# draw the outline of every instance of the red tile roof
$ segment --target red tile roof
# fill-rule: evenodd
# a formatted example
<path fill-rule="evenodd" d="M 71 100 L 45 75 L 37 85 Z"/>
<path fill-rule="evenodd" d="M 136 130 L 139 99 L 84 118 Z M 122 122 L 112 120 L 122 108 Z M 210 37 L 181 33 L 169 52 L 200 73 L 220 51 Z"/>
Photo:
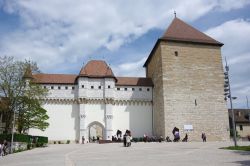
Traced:
<path fill-rule="evenodd" d="M 102 78 L 107 77 L 115 78 L 115 77 L 111 69 L 107 64 L 105 61 L 99 60 L 92 60 L 88 62 L 81 70 L 79 74 L 80 76 L 95 77 L 100 78 L 98 77 Z"/>
<path fill-rule="evenodd" d="M 35 83 L 44 84 L 74 84 L 78 75 L 61 74 L 35 74 L 33 75 L 34 81 Z"/>
<path fill-rule="evenodd" d="M 73 84 L 75 83 L 78 76 L 79 75 L 75 75 L 57 74 L 35 74 L 33 75 L 34 81 L 35 83 L 44 84 Z M 119 86 L 153 86 L 152 80 L 149 78 L 131 77 L 116 77 L 117 80 L 116 85 Z"/>
<path fill-rule="evenodd" d="M 224 45 L 223 44 L 210 37 L 203 33 L 191 26 L 184 22 L 178 18 L 175 18 L 170 25 L 162 37 L 162 39 L 163 39 L 178 41 L 195 42 L 207 44 Z"/>
<path fill-rule="evenodd" d="M 117 79 L 116 86 L 153 86 L 153 83 L 151 79 L 149 78 L 132 77 L 116 77 Z"/>

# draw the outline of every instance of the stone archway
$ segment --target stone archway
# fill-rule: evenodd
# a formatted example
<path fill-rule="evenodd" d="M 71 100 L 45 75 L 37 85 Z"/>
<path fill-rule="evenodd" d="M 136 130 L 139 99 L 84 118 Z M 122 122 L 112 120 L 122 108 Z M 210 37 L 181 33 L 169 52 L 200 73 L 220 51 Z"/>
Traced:
<path fill-rule="evenodd" d="M 98 136 L 100 138 L 98 139 L 103 139 L 104 137 L 104 126 L 99 122 L 95 121 L 91 123 L 88 126 L 88 136 L 89 142 L 95 142 L 94 138 L 95 139 L 97 139 Z"/>

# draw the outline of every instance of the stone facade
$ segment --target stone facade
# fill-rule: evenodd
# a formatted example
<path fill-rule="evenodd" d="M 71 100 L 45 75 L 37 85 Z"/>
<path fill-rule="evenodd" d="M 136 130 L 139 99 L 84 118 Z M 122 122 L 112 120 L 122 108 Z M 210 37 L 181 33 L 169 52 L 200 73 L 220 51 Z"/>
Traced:
<path fill-rule="evenodd" d="M 184 125 L 193 125 L 193 130 L 188 132 L 189 138 L 191 140 L 200 140 L 202 131 L 206 133 L 209 140 L 229 140 L 229 134 L 228 117 L 226 103 L 223 96 L 224 92 L 223 90 L 224 82 L 223 68 L 222 64 L 220 46 L 197 44 L 193 44 L 182 42 L 174 42 L 160 41 L 147 68 L 147 76 L 152 78 L 154 85 L 154 99 L 158 97 L 162 100 L 154 100 L 153 108 L 154 112 L 154 130 L 156 135 L 171 136 L 174 127 L 179 127 L 182 136 L 188 131 L 184 130 Z M 162 124 L 158 122 L 163 122 Z"/>

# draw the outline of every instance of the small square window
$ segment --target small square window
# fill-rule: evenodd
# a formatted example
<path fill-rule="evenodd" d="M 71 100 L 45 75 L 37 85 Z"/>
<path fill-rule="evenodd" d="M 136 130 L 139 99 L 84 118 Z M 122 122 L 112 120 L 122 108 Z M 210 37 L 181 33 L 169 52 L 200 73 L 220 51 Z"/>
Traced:
<path fill-rule="evenodd" d="M 149 87 L 148 89 L 147 87 L 147 91 L 150 91 Z"/>
<path fill-rule="evenodd" d="M 44 86 L 44 89 L 46 89 L 46 86 Z"/>
<path fill-rule="evenodd" d="M 117 88 L 118 92 L 120 89 L 121 88 Z"/>
<path fill-rule="evenodd" d="M 51 89 L 54 89 L 54 86 L 51 86 Z"/>
<path fill-rule="evenodd" d="M 109 84 L 108 87 L 109 90 L 111 88 Z"/>
<path fill-rule="evenodd" d="M 127 91 L 127 88 L 124 88 L 125 91 Z"/>
<path fill-rule="evenodd" d="M 74 88 L 76 87 L 72 86 L 72 90 L 76 89 Z"/>
<path fill-rule="evenodd" d="M 94 86 L 91 86 L 91 89 L 94 89 Z"/>
<path fill-rule="evenodd" d="M 97 87 L 100 89 L 101 89 L 101 86 Z"/>
<path fill-rule="evenodd" d="M 178 51 L 176 51 L 174 52 L 175 56 L 178 56 Z"/>
<path fill-rule="evenodd" d="M 136 88 L 132 88 L 132 91 L 136 90 L 134 89 Z"/>
<path fill-rule="evenodd" d="M 84 85 L 82 85 L 82 88 L 84 88 Z"/>
<path fill-rule="evenodd" d="M 61 88 L 59 85 L 58 87 L 59 91 Z"/>
<path fill-rule="evenodd" d="M 68 87 L 68 86 L 66 86 L 65 88 L 67 91 Z"/>
<path fill-rule="evenodd" d="M 142 91 L 142 88 L 139 88 L 139 91 Z"/>
<path fill-rule="evenodd" d="M 243 127 L 244 126 L 240 125 L 240 130 L 243 131 Z"/>

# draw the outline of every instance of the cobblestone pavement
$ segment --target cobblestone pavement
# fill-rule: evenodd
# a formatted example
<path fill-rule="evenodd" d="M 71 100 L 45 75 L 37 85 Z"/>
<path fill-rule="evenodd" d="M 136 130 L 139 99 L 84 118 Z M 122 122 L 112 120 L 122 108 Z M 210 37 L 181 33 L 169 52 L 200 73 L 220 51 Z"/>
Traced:
<path fill-rule="evenodd" d="M 184 143 L 133 143 L 131 147 L 123 147 L 121 143 L 105 144 L 71 144 L 49 145 L 49 147 L 43 148 L 39 148 L 11 155 L 0 157 L 0 166 L 126 166 L 158 166 L 163 165 L 172 166 L 194 166 L 199 165 L 224 166 L 239 165 L 243 166 L 250 165 L 250 152 L 237 151 L 223 150 L 218 148 L 233 145 L 233 142 L 209 142 L 205 143 L 199 142 L 190 142 Z M 240 142 L 239 145 L 250 145 L 250 142 Z"/>

